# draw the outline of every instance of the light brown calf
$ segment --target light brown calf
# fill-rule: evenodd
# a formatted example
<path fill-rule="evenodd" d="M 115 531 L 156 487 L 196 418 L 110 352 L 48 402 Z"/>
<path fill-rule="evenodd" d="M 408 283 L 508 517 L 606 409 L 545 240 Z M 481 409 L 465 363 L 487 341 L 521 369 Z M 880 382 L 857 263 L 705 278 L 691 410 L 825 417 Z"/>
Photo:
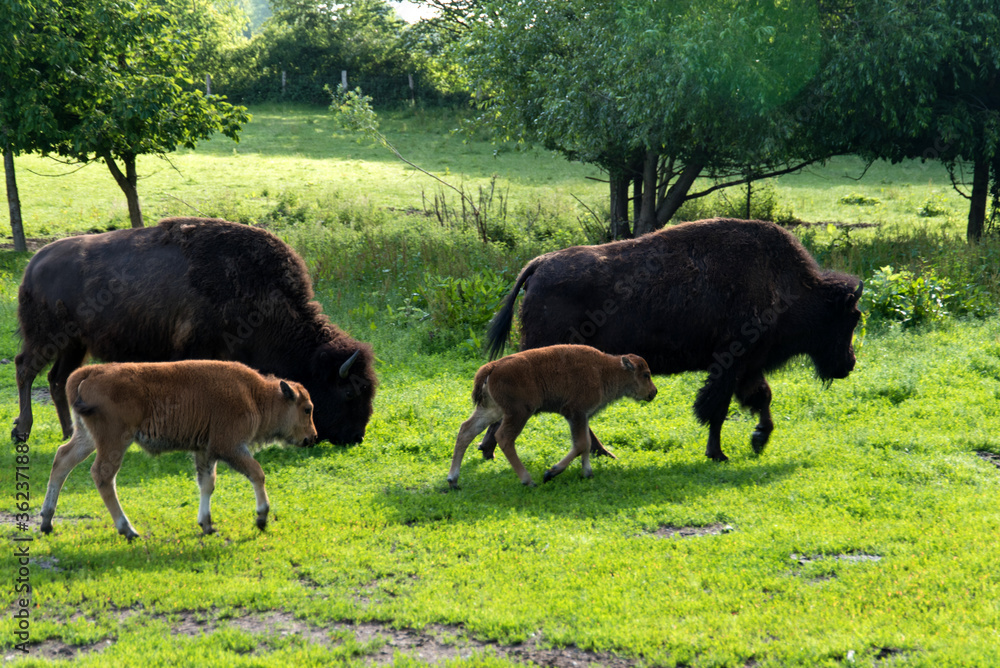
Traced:
<path fill-rule="evenodd" d="M 269 507 L 263 471 L 251 454 L 250 445 L 279 440 L 303 447 L 314 443 L 317 433 L 311 417 L 313 407 L 308 393 L 301 384 L 262 375 L 241 363 L 201 360 L 163 363 L 128 363 L 85 366 L 70 374 L 66 388 L 68 402 L 72 409 L 74 429 L 71 439 L 57 450 L 42 510 L 41 530 L 49 534 L 60 491 L 71 470 L 96 450 L 91 474 L 119 532 L 130 540 L 138 536 L 120 506 L 114 482 L 128 447 L 134 440 L 151 455 L 172 451 L 191 451 L 194 456 L 201 496 L 197 521 L 206 535 L 214 532 L 209 504 L 216 482 L 216 464 L 219 459 L 247 477 L 254 487 L 258 528 L 265 529 Z"/>
<path fill-rule="evenodd" d="M 657 394 L 647 363 L 637 355 L 611 355 L 583 345 L 556 345 L 520 352 L 484 365 L 476 373 L 472 395 L 476 408 L 471 417 L 461 425 L 457 438 L 450 471 L 447 480 L 452 487 L 457 487 L 460 465 L 469 443 L 490 424 L 503 420 L 495 434 L 497 441 L 523 485 L 533 485 L 532 479 L 516 454 L 514 443 L 529 418 L 540 411 L 562 414 L 570 424 L 573 446 L 565 457 L 543 475 L 546 482 L 563 471 L 577 456 L 581 457 L 584 477 L 591 477 L 589 418 L 609 404 L 623 397 L 649 401 Z"/>

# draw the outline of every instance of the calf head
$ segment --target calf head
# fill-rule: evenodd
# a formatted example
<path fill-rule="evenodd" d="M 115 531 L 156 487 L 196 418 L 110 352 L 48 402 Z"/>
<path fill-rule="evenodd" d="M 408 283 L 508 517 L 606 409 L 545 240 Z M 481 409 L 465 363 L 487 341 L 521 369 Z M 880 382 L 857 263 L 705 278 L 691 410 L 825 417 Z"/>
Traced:
<path fill-rule="evenodd" d="M 810 355 L 820 378 L 824 380 L 843 379 L 853 370 L 856 360 L 853 347 L 854 330 L 859 321 L 861 314 L 857 306 L 863 290 L 863 282 L 858 282 L 856 286 L 847 284 L 840 280 L 832 279 L 827 282 L 822 291 L 821 314 L 815 330 L 815 338 Z"/>
<path fill-rule="evenodd" d="M 291 445 L 302 446 L 310 446 L 316 443 L 317 437 L 317 431 L 313 422 L 313 405 L 309 394 L 303 386 L 298 383 L 281 380 L 279 385 L 283 398 L 281 414 L 278 421 L 277 430 L 280 437 Z"/>
<path fill-rule="evenodd" d="M 621 366 L 630 374 L 629 381 L 625 394 L 637 400 L 651 401 L 657 395 L 657 389 L 652 381 L 650 370 L 646 361 L 638 355 L 630 354 L 621 357 Z"/>

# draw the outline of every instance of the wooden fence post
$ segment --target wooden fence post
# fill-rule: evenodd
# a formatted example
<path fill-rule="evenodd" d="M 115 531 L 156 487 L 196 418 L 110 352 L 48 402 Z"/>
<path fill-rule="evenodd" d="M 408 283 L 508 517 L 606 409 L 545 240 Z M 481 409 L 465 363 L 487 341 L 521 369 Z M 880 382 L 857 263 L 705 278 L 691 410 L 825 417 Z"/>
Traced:
<path fill-rule="evenodd" d="M 281 77 L 281 89 L 282 97 L 284 97 L 286 92 L 286 83 L 287 79 L 285 70 L 282 70 Z"/>
<path fill-rule="evenodd" d="M 341 70 L 341 81 L 342 89 L 346 92 L 348 89 L 348 85 L 347 70 Z"/>
<path fill-rule="evenodd" d="M 205 83 L 206 91 L 206 95 L 210 95 L 212 94 L 211 89 L 211 76 L 210 74 L 206 74 L 206 79 Z"/>

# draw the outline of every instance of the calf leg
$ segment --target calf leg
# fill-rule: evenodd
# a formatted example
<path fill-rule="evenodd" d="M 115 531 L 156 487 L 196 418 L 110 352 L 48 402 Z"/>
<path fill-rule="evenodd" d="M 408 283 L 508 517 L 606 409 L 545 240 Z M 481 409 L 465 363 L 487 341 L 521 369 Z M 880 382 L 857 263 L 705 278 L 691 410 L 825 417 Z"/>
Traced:
<path fill-rule="evenodd" d="M 231 468 L 247 477 L 253 486 L 256 500 L 256 526 L 262 531 L 266 529 L 269 507 L 269 501 L 264 484 L 265 480 L 265 475 L 260 465 L 253 457 L 245 445 L 240 444 L 232 455 L 223 459 Z"/>
<path fill-rule="evenodd" d="M 57 412 L 64 438 L 69 438 L 73 431 L 73 424 L 66 394 L 66 383 L 70 374 L 80 366 L 86 355 L 86 349 L 78 345 L 70 345 L 63 351 L 53 365 L 48 375 L 50 394 Z"/>
<path fill-rule="evenodd" d="M 721 433 L 722 425 L 728 413 L 729 406 L 735 387 L 735 373 L 730 369 L 717 376 L 711 375 L 698 393 L 694 406 L 696 417 L 704 424 L 709 424 L 709 435 L 706 450 L 706 456 L 716 461 L 724 461 L 728 459 L 721 447 Z"/>
<path fill-rule="evenodd" d="M 771 390 L 761 370 L 757 370 L 744 376 L 736 388 L 736 397 L 741 404 L 759 415 L 759 420 L 751 437 L 751 443 L 754 453 L 761 454 L 766 446 L 770 435 L 774 428 L 774 424 L 770 410 L 772 398 Z"/>
<path fill-rule="evenodd" d="M 496 433 L 496 439 L 499 446 L 507 458 L 517 476 L 525 486 L 534 486 L 533 480 L 518 457 L 514 445 L 517 437 L 523 429 L 530 415 L 510 414 L 505 414 Z"/>
<path fill-rule="evenodd" d="M 593 474 L 589 460 L 591 452 L 590 430 L 586 416 L 576 416 L 569 420 L 571 429 L 572 446 L 569 452 L 562 460 L 546 471 L 542 481 L 547 482 L 565 470 L 576 457 L 580 455 L 583 469 L 582 476 L 589 479 Z"/>
<path fill-rule="evenodd" d="M 131 441 L 131 437 L 124 437 L 122 441 L 113 444 L 109 447 L 102 446 L 98 448 L 94 463 L 91 468 L 91 473 L 100 494 L 113 519 L 116 529 L 130 541 L 138 536 L 121 507 L 117 494 L 116 485 L 116 476 L 120 468 L 127 448 Z"/>
<path fill-rule="evenodd" d="M 473 413 L 461 426 L 457 437 L 447 481 L 452 488 L 457 488 L 457 483 L 461 463 L 468 446 L 475 437 L 491 424 L 499 425 L 499 422 L 494 422 L 500 413 L 498 409 L 491 409 L 478 405 Z"/>
<path fill-rule="evenodd" d="M 198 451 L 194 454 L 198 482 L 201 494 L 198 515 L 198 522 L 206 536 L 215 532 L 212 522 L 210 504 L 216 481 L 216 468 L 217 460 L 205 451 Z"/>
<path fill-rule="evenodd" d="M 45 534 L 52 532 L 52 520 L 57 504 L 59 495 L 66 479 L 72 470 L 89 456 L 95 449 L 94 443 L 88 431 L 82 425 L 78 425 L 73 437 L 58 449 L 55 455 L 46 494 L 41 511 L 42 519 L 40 529 Z"/>

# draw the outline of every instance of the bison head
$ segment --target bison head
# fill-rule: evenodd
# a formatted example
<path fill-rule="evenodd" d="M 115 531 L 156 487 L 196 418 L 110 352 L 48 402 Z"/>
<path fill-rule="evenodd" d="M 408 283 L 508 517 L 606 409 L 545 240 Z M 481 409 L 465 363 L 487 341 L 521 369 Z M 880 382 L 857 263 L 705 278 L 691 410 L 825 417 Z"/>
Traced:
<path fill-rule="evenodd" d="M 854 278 L 834 275 L 821 287 L 820 294 L 822 300 L 816 338 L 811 356 L 819 377 L 824 380 L 829 380 L 845 378 L 854 368 L 856 360 L 853 347 L 854 330 L 859 321 L 861 314 L 857 306 L 863 290 L 863 283 L 859 281 L 855 287 Z M 844 278 L 850 278 L 850 283 L 845 282 Z"/>
<path fill-rule="evenodd" d="M 341 350 L 329 344 L 323 346 L 313 354 L 310 382 L 305 383 L 312 398 L 315 408 L 313 417 L 319 440 L 327 440 L 334 444 L 342 445 L 359 443 L 363 440 L 367 424 L 373 412 L 373 399 L 377 384 L 373 368 L 373 356 L 370 346 L 352 340 L 353 348 L 349 350 Z"/>

